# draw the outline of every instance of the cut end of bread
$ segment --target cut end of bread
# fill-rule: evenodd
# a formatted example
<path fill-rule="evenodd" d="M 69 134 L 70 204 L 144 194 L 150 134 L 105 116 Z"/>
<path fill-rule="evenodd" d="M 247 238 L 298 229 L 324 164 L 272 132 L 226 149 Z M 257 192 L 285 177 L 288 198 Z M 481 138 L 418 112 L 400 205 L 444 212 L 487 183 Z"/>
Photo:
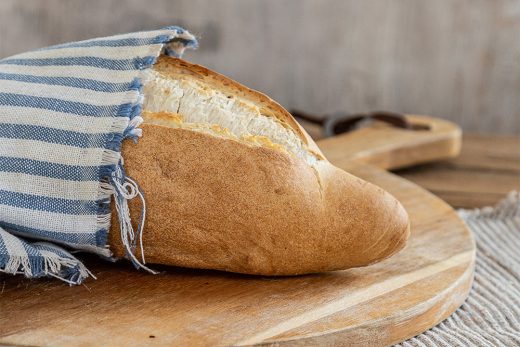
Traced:
<path fill-rule="evenodd" d="M 153 70 L 148 72 L 144 89 L 145 99 L 143 117 L 147 123 L 202 132 L 215 136 L 241 142 L 247 145 L 264 147 L 284 151 L 301 159 L 313 167 L 318 160 L 323 160 L 322 155 L 311 148 L 307 137 L 294 120 L 285 110 L 268 98 L 256 92 L 251 91 L 224 77 L 206 70 L 198 71 L 203 68 L 174 58 L 161 58 Z"/>

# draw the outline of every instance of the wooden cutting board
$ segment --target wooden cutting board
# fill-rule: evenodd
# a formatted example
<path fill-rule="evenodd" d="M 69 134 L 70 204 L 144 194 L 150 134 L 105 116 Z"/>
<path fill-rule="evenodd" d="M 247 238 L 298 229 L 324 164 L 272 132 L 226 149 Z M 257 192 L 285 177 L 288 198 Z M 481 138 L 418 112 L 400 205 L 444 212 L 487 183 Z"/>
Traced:
<path fill-rule="evenodd" d="M 421 333 L 444 319 L 463 303 L 471 286 L 475 259 L 475 244 L 471 234 L 450 206 L 418 186 L 365 162 L 383 163 L 383 167 L 410 165 L 410 155 L 416 155 L 417 161 L 424 161 L 417 151 L 417 141 L 427 144 L 428 151 L 438 158 L 455 155 L 460 145 L 460 130 L 451 123 L 425 118 L 414 119 L 452 128 L 420 134 L 386 127 L 363 130 L 362 146 L 357 132 L 319 142 L 326 155 L 337 165 L 388 190 L 402 202 L 410 215 L 412 235 L 406 248 L 394 257 L 370 267 L 303 276 L 278 278 L 248 276 L 212 271 L 193 270 L 158 266 L 164 273 L 159 277 L 136 271 L 126 262 L 108 263 L 91 256 L 82 257 L 99 279 L 87 281 L 84 286 L 69 287 L 55 280 L 30 280 L 0 274 L 0 344 L 69 346 L 74 345 L 173 345 L 186 346 L 209 345 L 256 345 L 260 344 L 370 346 L 389 345 Z M 395 143 L 390 146 L 376 134 L 382 131 Z M 370 151 L 377 154 L 377 159 L 371 160 Z"/>

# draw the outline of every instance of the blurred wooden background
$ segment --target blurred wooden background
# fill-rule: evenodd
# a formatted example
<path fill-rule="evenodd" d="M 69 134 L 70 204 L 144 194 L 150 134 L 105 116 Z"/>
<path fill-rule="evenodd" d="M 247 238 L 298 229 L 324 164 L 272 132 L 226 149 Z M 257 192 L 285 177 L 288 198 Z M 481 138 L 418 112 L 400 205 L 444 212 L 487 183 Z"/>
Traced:
<path fill-rule="evenodd" d="M 367 0 L 363 1 L 325 0 L 248 0 L 185 0 L 88 0 L 1 0 L 0 5 L 0 57 L 47 45 L 136 30 L 157 28 L 172 24 L 183 25 L 200 37 L 201 49 L 185 57 L 190 60 L 209 66 L 271 96 L 286 107 L 321 113 L 339 111 L 357 112 L 383 109 L 400 112 L 427 114 L 450 119 L 462 125 L 465 131 L 510 134 L 520 134 L 520 1 L 506 0 Z"/>

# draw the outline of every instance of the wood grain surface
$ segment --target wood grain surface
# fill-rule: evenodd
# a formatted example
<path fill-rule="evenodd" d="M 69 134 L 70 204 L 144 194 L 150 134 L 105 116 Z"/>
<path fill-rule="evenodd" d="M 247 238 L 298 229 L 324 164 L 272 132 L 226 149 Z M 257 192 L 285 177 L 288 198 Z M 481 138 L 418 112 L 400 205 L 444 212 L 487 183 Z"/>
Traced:
<path fill-rule="evenodd" d="M 471 286 L 475 256 L 475 245 L 471 233 L 449 205 L 416 185 L 376 167 L 353 161 L 335 164 L 388 190 L 402 202 L 410 215 L 412 233 L 407 247 L 397 255 L 371 267 L 303 276 L 279 278 L 246 276 L 210 271 L 200 271 L 155 266 L 164 271 L 159 277 L 135 271 L 126 261 L 111 264 L 90 256 L 85 259 L 99 280 L 90 280 L 83 286 L 70 288 L 54 280 L 31 280 L 1 275 L 0 311 L 9 313 L 0 315 L 0 343 L 16 345 L 131 345 L 257 345 L 262 344 L 303 345 L 377 346 L 395 343 L 422 332 L 449 316 L 464 300 Z"/>
<path fill-rule="evenodd" d="M 263 91 L 288 108 L 295 108 L 314 113 L 327 113 L 342 111 L 354 113 L 381 110 L 432 115 L 459 123 L 464 131 L 520 134 L 520 97 L 520 74 L 516 73 L 520 54 L 516 41 L 520 27 L 520 2 L 509 0 L 453 0 L 431 1 L 401 0 L 284 0 L 155 0 L 151 2 L 139 0 L 1 0 L 0 5 L 0 57 L 52 44 L 176 24 L 184 25 L 200 37 L 199 51 L 187 54 L 187 58 L 225 74 L 255 89 Z"/>

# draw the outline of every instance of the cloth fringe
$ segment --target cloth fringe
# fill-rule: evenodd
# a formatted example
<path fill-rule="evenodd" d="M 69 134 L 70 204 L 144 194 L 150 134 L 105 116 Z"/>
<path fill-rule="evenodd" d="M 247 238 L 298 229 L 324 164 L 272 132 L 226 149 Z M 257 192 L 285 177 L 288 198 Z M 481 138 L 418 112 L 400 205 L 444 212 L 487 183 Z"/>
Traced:
<path fill-rule="evenodd" d="M 146 204 L 144 196 L 137 183 L 125 174 L 123 158 L 120 158 L 109 179 L 109 183 L 112 189 L 107 189 L 106 182 L 100 182 L 99 192 L 101 196 L 109 192 L 113 194 L 120 227 L 121 239 L 125 248 L 126 257 L 130 260 L 137 269 L 141 268 L 153 274 L 158 273 L 147 267 L 144 255 L 143 240 L 143 232 L 146 216 Z M 123 133 L 123 140 L 129 138 L 135 142 L 143 135 L 140 126 L 143 122 L 141 114 L 144 97 L 142 89 L 151 68 L 156 61 L 158 56 L 151 51 L 150 58 L 144 59 L 139 66 L 140 72 L 138 77 L 134 79 L 130 86 L 126 100 L 127 107 L 120 109 L 119 116 L 129 119 L 128 125 Z M 178 36 L 165 42 L 161 53 L 177 57 L 181 57 L 186 48 L 198 48 L 197 40 L 188 32 L 181 28 L 170 27 L 176 31 Z M 133 228 L 128 201 L 139 196 L 142 206 L 137 231 Z M 139 247 L 141 255 L 140 261 L 135 255 L 137 248 L 137 240 L 139 240 Z M 101 224 L 101 228 L 105 225 Z"/>
<path fill-rule="evenodd" d="M 121 239 L 125 248 L 125 252 L 128 259 L 133 263 L 136 268 L 141 268 L 153 274 L 158 273 L 144 265 L 145 263 L 143 244 L 143 231 L 146 215 L 146 203 L 144 196 L 136 182 L 130 178 L 125 176 L 122 163 L 117 168 L 112 177 L 112 182 L 115 189 L 115 204 L 118 216 L 120 227 Z M 128 201 L 138 196 L 141 200 L 142 206 L 140 220 L 138 225 L 137 232 L 134 232 L 131 219 L 130 212 L 128 205 Z M 137 240 L 139 240 L 139 247 L 141 254 L 141 261 L 135 255 L 137 244 Z"/>
<path fill-rule="evenodd" d="M 81 283 L 88 277 L 96 278 L 84 265 L 81 261 L 62 248 L 50 243 L 42 242 L 29 243 L 20 239 L 0 227 L 2 242 L 2 247 L 11 250 L 10 255 L 2 254 L 0 257 L 0 272 L 11 274 L 22 274 L 28 278 L 38 278 L 48 276 L 58 279 L 72 285 L 77 285 Z"/>

